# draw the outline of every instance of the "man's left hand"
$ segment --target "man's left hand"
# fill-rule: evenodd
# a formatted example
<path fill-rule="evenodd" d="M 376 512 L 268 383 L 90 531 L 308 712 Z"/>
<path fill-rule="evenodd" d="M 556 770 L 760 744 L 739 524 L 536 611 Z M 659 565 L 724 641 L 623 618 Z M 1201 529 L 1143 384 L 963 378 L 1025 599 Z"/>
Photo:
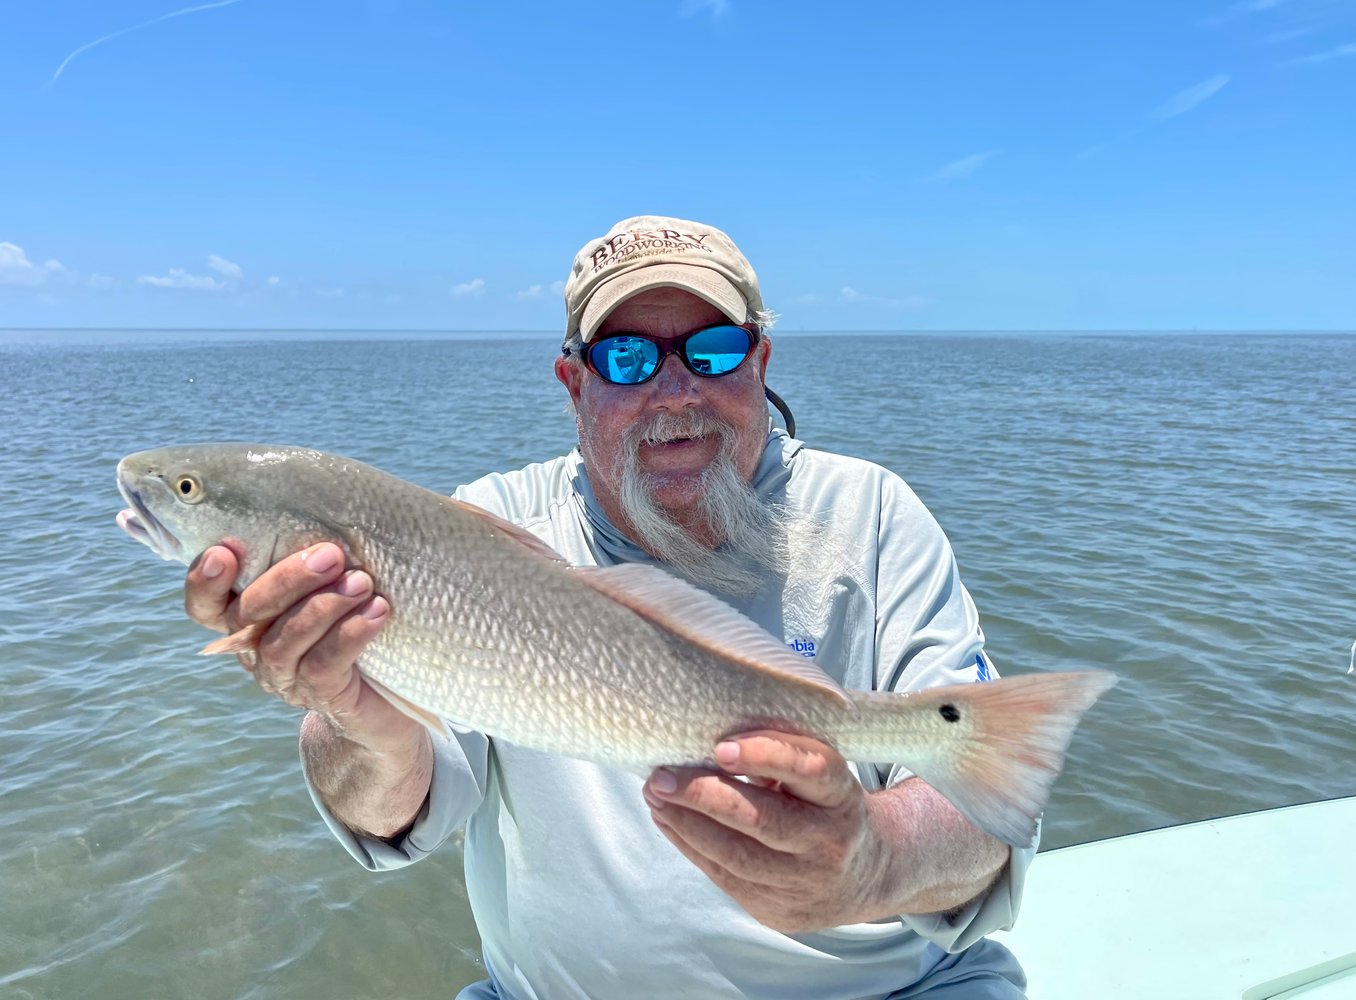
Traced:
<path fill-rule="evenodd" d="M 894 854 L 878 834 L 871 799 L 837 751 L 811 737 L 761 730 L 729 738 L 716 747 L 715 760 L 724 773 L 702 768 L 665 768 L 654 771 L 643 789 L 657 827 L 684 855 L 761 923 L 785 933 L 806 932 L 889 915 L 885 900 L 892 896 L 885 883 Z"/>

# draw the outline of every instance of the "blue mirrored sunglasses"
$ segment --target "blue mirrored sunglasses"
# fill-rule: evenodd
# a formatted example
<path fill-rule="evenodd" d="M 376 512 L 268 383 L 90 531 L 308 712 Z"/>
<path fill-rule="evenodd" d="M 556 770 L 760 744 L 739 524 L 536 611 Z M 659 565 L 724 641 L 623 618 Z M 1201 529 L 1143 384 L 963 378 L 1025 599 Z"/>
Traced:
<path fill-rule="evenodd" d="M 605 381 L 617 385 L 638 385 L 653 379 L 666 357 L 676 353 L 690 372 L 701 377 L 719 377 L 735 371 L 749 355 L 758 338 L 757 333 L 738 325 L 723 323 L 697 329 L 673 338 L 656 337 L 636 332 L 616 332 L 588 343 L 567 345 L 562 350 L 564 354 L 579 353 L 589 369 Z"/>

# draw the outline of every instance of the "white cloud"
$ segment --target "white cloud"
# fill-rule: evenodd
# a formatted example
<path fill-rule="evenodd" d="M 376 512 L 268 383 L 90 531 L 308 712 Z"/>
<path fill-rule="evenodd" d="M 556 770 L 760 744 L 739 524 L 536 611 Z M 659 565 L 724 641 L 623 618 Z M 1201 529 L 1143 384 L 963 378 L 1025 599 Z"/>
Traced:
<path fill-rule="evenodd" d="M 552 294 L 558 297 L 563 295 L 565 286 L 565 282 L 562 280 L 557 280 L 550 285 L 549 288 Z"/>
<path fill-rule="evenodd" d="M 729 0 L 683 0 L 680 6 L 680 16 L 690 17 L 707 12 L 713 20 L 718 19 L 729 11 Z"/>
<path fill-rule="evenodd" d="M 1325 51 L 1294 59 L 1288 61 L 1288 64 L 1316 64 L 1326 62 L 1330 60 L 1352 56 L 1356 56 L 1356 43 L 1346 43 Z"/>
<path fill-rule="evenodd" d="M 967 177 L 974 173 L 982 164 L 1003 151 L 999 149 L 992 149 L 987 151 L 975 154 L 950 163 L 941 168 L 933 175 L 932 179 L 943 182 L 949 182 Z"/>
<path fill-rule="evenodd" d="M 543 285 L 537 284 L 516 293 L 516 297 L 520 299 L 534 299 L 541 298 L 543 290 Z"/>
<path fill-rule="evenodd" d="M 243 271 L 241 267 L 234 263 L 214 254 L 209 254 L 207 259 L 209 267 L 228 278 L 237 280 L 243 277 Z"/>
<path fill-rule="evenodd" d="M 1150 112 L 1149 117 L 1155 120 L 1165 120 L 1185 113 L 1192 110 L 1221 90 L 1231 80 L 1227 74 L 1218 74 L 1200 83 L 1179 92 Z"/>
<path fill-rule="evenodd" d="M 138 284 L 164 288 L 186 289 L 200 291 L 222 291 L 226 289 L 227 284 L 209 276 L 196 276 L 178 268 L 171 268 L 166 276 L 155 276 L 145 275 L 137 278 Z"/>
<path fill-rule="evenodd" d="M 115 279 L 109 276 L 96 273 L 90 276 L 87 283 L 92 288 L 102 290 L 110 289 L 116 287 L 117 283 Z"/>
<path fill-rule="evenodd" d="M 36 264 L 29 260 L 24 248 L 9 242 L 0 242 L 0 284 L 25 285 L 38 285 L 43 283 L 53 274 L 65 272 L 65 268 L 57 261 L 49 260 L 42 264 Z"/>
<path fill-rule="evenodd" d="M 799 304 L 815 304 L 823 301 L 823 297 L 814 293 L 805 293 L 795 297 L 793 301 Z"/>
<path fill-rule="evenodd" d="M 479 296 L 483 294 L 486 286 L 485 281 L 480 278 L 476 278 L 471 281 L 455 285 L 451 290 L 452 296 Z"/>
<path fill-rule="evenodd" d="M 267 284 L 272 287 L 276 287 L 281 284 L 281 279 L 277 276 L 271 276 L 267 278 Z"/>
<path fill-rule="evenodd" d="M 841 290 L 840 295 L 842 300 L 846 302 L 889 307 L 916 308 L 927 304 L 927 299 L 922 296 L 914 294 L 901 298 L 895 298 L 864 294 L 849 286 L 845 286 Z"/>

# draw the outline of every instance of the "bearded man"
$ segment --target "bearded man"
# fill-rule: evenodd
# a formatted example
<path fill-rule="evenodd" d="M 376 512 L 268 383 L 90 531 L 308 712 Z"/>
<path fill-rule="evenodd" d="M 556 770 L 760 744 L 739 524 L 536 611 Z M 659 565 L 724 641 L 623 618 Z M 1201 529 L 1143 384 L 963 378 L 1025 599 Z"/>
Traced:
<path fill-rule="evenodd" d="M 645 777 L 521 748 L 462 728 L 440 740 L 368 687 L 355 664 L 392 611 L 364 571 L 345 571 L 339 548 L 323 543 L 281 562 L 233 599 L 237 557 L 228 547 L 209 548 L 189 572 L 185 603 L 194 620 L 222 630 L 271 621 L 258 655 L 242 660 L 264 689 L 305 710 L 299 739 L 307 779 L 320 814 L 349 852 L 370 870 L 385 870 L 417 862 L 465 823 L 465 876 L 489 979 L 465 987 L 461 1000 L 668 997 L 701 998 L 1014 998 L 1024 996 L 1024 976 L 1009 952 L 983 935 L 1012 923 L 1033 849 L 1012 849 L 974 827 L 933 789 L 904 770 L 846 761 L 828 745 L 802 735 L 764 731 L 730 737 L 712 749 L 712 767 L 666 767 Z M 939 526 L 901 479 L 875 465 L 807 448 L 795 438 L 789 410 L 767 387 L 770 323 L 752 267 L 723 231 L 689 221 L 649 216 L 626 219 L 579 251 L 565 290 L 567 323 L 555 371 L 575 410 L 580 446 L 569 455 L 463 486 L 454 495 L 523 526 L 577 565 L 655 562 L 716 594 L 801 652 L 846 688 L 899 691 L 993 677 L 975 610 Z M 787 432 L 772 425 L 769 398 L 787 419 Z"/>

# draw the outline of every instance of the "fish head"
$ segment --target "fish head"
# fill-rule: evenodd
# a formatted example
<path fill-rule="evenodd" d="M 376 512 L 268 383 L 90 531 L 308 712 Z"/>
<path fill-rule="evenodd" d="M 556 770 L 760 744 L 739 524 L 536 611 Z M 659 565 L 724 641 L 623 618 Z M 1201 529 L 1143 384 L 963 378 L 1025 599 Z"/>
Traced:
<path fill-rule="evenodd" d="M 225 543 L 236 552 L 241 567 L 235 585 L 241 590 L 282 557 L 321 541 L 335 541 L 350 553 L 350 544 L 337 494 L 333 456 L 295 447 L 227 443 L 178 446 L 134 453 L 122 459 L 117 466 L 117 486 L 129 507 L 117 515 L 117 523 L 125 532 L 164 558 L 189 565 L 209 546 Z"/>

